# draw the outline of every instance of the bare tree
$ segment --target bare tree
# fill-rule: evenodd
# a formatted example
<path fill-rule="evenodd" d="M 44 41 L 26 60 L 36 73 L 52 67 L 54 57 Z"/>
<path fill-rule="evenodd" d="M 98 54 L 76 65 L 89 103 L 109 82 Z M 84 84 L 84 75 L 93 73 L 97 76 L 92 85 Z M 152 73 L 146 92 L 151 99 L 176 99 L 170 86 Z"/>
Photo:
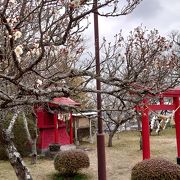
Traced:
<path fill-rule="evenodd" d="M 115 98 L 111 96 L 108 97 L 104 98 L 103 97 L 104 102 L 103 104 L 105 109 L 104 110 L 104 117 L 103 119 L 106 123 L 106 125 L 108 129 L 109 138 L 108 141 L 108 147 L 112 147 L 113 143 L 113 138 L 115 134 L 118 130 L 120 126 L 128 121 L 133 119 L 135 115 L 135 112 L 133 108 L 133 104 L 134 103 L 130 104 L 132 102 L 126 102 L 126 106 L 123 106 L 119 99 Z"/>
<path fill-rule="evenodd" d="M 174 48 L 173 43 L 165 38 L 160 36 L 157 30 L 153 30 L 149 31 L 146 28 L 138 27 L 134 29 L 134 31 L 130 32 L 130 35 L 125 38 L 120 34 L 116 35 L 114 43 L 108 43 L 104 38 L 104 54 L 101 73 L 102 77 L 102 92 L 106 94 L 103 97 L 103 111 L 105 111 L 107 119 L 104 120 L 113 125 L 109 130 L 109 141 L 108 146 L 112 146 L 112 140 L 114 133 L 118 130 L 119 126 L 128 120 L 132 120 L 135 115 L 136 114 L 131 112 L 133 111 L 135 106 L 146 96 L 150 95 L 152 97 L 161 92 L 162 92 L 171 87 L 173 87 L 179 84 L 179 60 L 178 56 L 174 52 Z"/>
<path fill-rule="evenodd" d="M 90 13 L 94 12 L 93 0 L 85 1 L 65 0 L 42 0 L 38 1 L 32 0 L 1 0 L 0 4 L 0 80 L 1 84 L 0 91 L 0 139 L 7 152 L 11 164 L 15 170 L 17 177 L 22 180 L 27 179 L 33 179 L 29 171 L 26 167 L 11 138 L 12 126 L 15 121 L 17 114 L 21 111 L 23 106 L 34 105 L 38 103 L 43 103 L 50 102 L 53 97 L 69 96 L 74 88 L 73 86 L 68 87 L 65 80 L 68 78 L 72 78 L 80 76 L 87 76 L 91 79 L 96 77 L 94 73 L 90 71 L 91 65 L 83 69 L 74 69 L 76 60 L 78 59 L 83 52 L 82 42 L 83 40 L 81 36 L 82 32 L 88 27 L 88 22 L 87 18 Z M 124 1 L 106 0 L 102 0 L 98 5 L 97 9 L 101 9 L 99 15 L 104 16 L 114 16 L 125 15 L 131 12 L 142 0 L 128 0 Z M 14 114 L 8 129 L 3 128 L 3 124 L 9 111 Z M 86 19 L 87 25 L 82 24 Z M 117 7 L 121 7 L 119 12 Z M 105 10 L 102 9 L 104 6 Z"/>

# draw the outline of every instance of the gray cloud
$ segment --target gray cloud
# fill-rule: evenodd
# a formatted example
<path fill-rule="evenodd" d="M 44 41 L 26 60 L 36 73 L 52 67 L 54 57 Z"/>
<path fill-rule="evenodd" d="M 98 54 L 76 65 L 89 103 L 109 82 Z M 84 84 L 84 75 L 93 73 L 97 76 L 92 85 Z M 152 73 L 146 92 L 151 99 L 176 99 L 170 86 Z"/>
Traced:
<path fill-rule="evenodd" d="M 146 28 L 150 30 L 154 28 L 155 28 L 159 31 L 161 35 L 165 35 L 166 36 L 173 30 L 179 30 L 180 32 L 180 20 L 179 22 L 180 16 L 180 0 L 143 0 L 141 3 L 131 14 L 124 16 L 113 18 L 105 18 L 99 17 L 99 23 L 100 37 L 101 39 L 104 35 L 109 41 L 113 41 L 113 36 L 117 33 L 122 29 L 125 36 L 132 30 L 138 26 L 142 25 L 148 27 Z M 92 25 L 90 29 L 89 28 L 86 34 L 86 37 L 92 38 L 93 32 L 93 22 Z M 89 42 L 92 46 L 92 42 L 89 41 Z"/>
<path fill-rule="evenodd" d="M 169 1 L 161 0 L 143 0 L 139 6 L 129 15 L 126 16 L 126 21 L 123 26 L 128 28 L 128 27 L 132 28 L 132 26 L 136 26 L 141 24 L 141 23 L 149 29 L 151 29 L 155 28 L 159 30 L 161 34 L 167 35 L 169 32 L 175 29 L 179 29 L 180 31 L 180 20 L 179 22 L 180 16 L 180 12 L 179 14 L 180 8 L 180 0 L 173 0 Z"/>
<path fill-rule="evenodd" d="M 134 17 L 132 18 L 134 19 L 138 18 L 143 19 L 150 19 L 154 18 L 159 15 L 159 14 L 162 10 L 162 7 L 159 1 L 157 0 L 143 0 L 137 8 L 132 12 L 130 16 Z"/>

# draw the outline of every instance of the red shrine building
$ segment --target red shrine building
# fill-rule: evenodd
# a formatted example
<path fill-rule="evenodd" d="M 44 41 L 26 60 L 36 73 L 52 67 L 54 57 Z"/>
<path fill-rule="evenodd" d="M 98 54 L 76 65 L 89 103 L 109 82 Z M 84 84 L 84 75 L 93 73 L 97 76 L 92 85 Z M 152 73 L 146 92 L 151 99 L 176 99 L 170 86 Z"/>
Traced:
<path fill-rule="evenodd" d="M 37 117 L 37 124 L 39 131 L 38 141 L 37 145 L 38 151 L 42 152 L 46 152 L 48 149 L 50 144 L 58 144 L 62 145 L 73 144 L 73 126 L 72 128 L 73 121 L 72 112 L 72 108 L 78 107 L 81 105 L 69 98 L 62 97 L 60 98 L 54 98 L 52 102 L 36 107 L 35 109 Z M 64 114 L 62 113 L 66 113 L 66 117 L 62 115 Z"/>

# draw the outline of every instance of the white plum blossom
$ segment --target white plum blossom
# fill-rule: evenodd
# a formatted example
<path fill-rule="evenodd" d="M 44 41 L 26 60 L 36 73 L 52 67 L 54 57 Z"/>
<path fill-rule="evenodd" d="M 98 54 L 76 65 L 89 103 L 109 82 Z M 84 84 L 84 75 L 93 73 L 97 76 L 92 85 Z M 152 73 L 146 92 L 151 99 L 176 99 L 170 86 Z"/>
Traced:
<path fill-rule="evenodd" d="M 70 7 L 71 6 L 74 8 L 79 7 L 81 3 L 81 0 L 74 0 L 70 3 Z"/>
<path fill-rule="evenodd" d="M 12 19 L 11 18 L 12 23 L 16 23 L 17 21 L 17 17 L 16 17 Z"/>
<path fill-rule="evenodd" d="M 32 50 L 32 54 L 34 54 L 38 56 L 40 55 L 40 49 L 39 48 L 35 48 Z"/>
<path fill-rule="evenodd" d="M 39 44 L 38 43 L 34 43 L 34 46 L 35 48 L 39 48 Z"/>
<path fill-rule="evenodd" d="M 17 57 L 18 62 L 20 63 L 21 61 L 21 57 L 19 57 L 21 56 Z"/>
<path fill-rule="evenodd" d="M 31 52 L 29 51 L 25 54 L 28 56 L 30 56 Z"/>
<path fill-rule="evenodd" d="M 14 35 L 15 39 L 15 40 L 21 37 L 22 35 L 23 34 L 19 31 L 16 31 Z"/>
<path fill-rule="evenodd" d="M 37 79 L 36 84 L 37 82 L 37 87 L 41 86 L 43 82 L 41 81 L 43 80 Z"/>
<path fill-rule="evenodd" d="M 16 2 L 16 0 L 9 0 L 10 3 L 15 4 Z"/>
<path fill-rule="evenodd" d="M 9 18 L 5 19 L 7 20 L 7 24 L 8 22 L 10 26 L 12 26 L 14 25 L 12 24 L 17 22 L 17 18 L 15 17 L 16 18 L 11 19 L 13 18 Z"/>
<path fill-rule="evenodd" d="M 21 57 L 19 56 L 23 54 L 23 46 L 22 45 L 18 45 L 15 49 L 14 51 L 17 57 Z"/>
<path fill-rule="evenodd" d="M 6 19 L 8 24 L 10 22 L 10 18 L 9 18 Z"/>

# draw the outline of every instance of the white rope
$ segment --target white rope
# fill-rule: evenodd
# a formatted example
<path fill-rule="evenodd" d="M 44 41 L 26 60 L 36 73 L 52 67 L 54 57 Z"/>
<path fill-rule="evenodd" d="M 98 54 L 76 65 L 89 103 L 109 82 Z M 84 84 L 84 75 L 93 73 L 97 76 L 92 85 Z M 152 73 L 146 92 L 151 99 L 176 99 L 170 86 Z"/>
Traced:
<path fill-rule="evenodd" d="M 167 124 L 170 122 L 170 119 L 167 119 L 165 122 L 165 124 L 163 128 L 163 130 L 166 129 Z"/>
<path fill-rule="evenodd" d="M 156 132 L 157 134 L 160 130 L 161 124 L 161 121 L 160 124 L 159 121 L 157 121 L 159 124 L 158 125 L 158 129 L 157 127 Z"/>
<path fill-rule="evenodd" d="M 153 129 L 154 127 L 155 122 L 157 118 L 154 116 L 153 117 L 151 121 L 150 128 Z"/>
<path fill-rule="evenodd" d="M 175 110 L 174 109 L 170 115 L 165 115 L 159 114 L 153 111 L 147 106 L 151 111 L 153 113 L 159 118 L 162 120 L 166 120 L 169 119 L 173 120 L 175 113 L 180 107 L 179 105 Z"/>
<path fill-rule="evenodd" d="M 158 121 L 158 126 L 156 130 L 156 132 L 157 134 L 160 130 L 161 126 L 163 130 L 166 129 L 167 124 L 171 121 L 174 120 L 174 116 L 176 111 L 180 108 L 180 106 L 179 106 L 174 110 L 173 110 L 171 114 L 167 115 L 165 115 L 159 114 L 151 110 L 151 112 L 155 114 L 155 116 L 154 115 L 151 121 L 150 128 L 153 129 L 156 119 L 155 117 L 162 119 L 161 120 L 160 124 Z M 165 122 L 164 126 L 162 127 L 162 124 Z M 146 107 L 150 109 L 148 106 Z"/>

